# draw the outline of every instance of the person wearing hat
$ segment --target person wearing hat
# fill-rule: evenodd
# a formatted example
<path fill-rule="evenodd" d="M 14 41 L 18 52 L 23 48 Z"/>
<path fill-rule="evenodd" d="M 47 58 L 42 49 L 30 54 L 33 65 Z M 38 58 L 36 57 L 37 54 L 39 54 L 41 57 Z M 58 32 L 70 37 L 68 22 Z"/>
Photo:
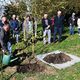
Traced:
<path fill-rule="evenodd" d="M 72 13 L 72 15 L 69 19 L 70 31 L 69 32 L 70 36 L 72 34 L 73 36 L 74 32 L 76 23 L 77 18 L 75 17 L 75 13 Z"/>

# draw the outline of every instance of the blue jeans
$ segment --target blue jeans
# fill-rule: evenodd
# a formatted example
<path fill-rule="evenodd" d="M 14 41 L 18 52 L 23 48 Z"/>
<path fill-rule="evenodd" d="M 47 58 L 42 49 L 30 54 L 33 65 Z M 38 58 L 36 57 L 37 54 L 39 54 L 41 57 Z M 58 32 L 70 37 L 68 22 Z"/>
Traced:
<path fill-rule="evenodd" d="M 62 32 L 62 26 L 61 28 L 55 27 L 54 28 L 54 35 L 53 42 L 57 42 L 54 40 L 56 40 L 56 36 L 59 30 L 59 40 L 57 41 L 61 42 Z"/>
<path fill-rule="evenodd" d="M 19 30 L 18 35 L 20 35 L 20 27 Z"/>
<path fill-rule="evenodd" d="M 70 30 L 69 34 L 72 35 L 70 34 L 74 34 L 75 25 L 70 25 Z"/>
<path fill-rule="evenodd" d="M 12 50 L 11 47 L 11 43 L 9 42 L 7 42 L 7 48 L 12 56 L 13 56 Z M 4 54 L 3 55 L 4 57 Z"/>
<path fill-rule="evenodd" d="M 12 37 L 13 35 L 13 42 L 14 44 L 14 39 L 15 35 L 16 35 L 16 43 L 18 43 L 18 34 L 16 34 L 13 33 Z"/>
<path fill-rule="evenodd" d="M 78 33 L 80 34 L 80 29 L 78 29 Z"/>

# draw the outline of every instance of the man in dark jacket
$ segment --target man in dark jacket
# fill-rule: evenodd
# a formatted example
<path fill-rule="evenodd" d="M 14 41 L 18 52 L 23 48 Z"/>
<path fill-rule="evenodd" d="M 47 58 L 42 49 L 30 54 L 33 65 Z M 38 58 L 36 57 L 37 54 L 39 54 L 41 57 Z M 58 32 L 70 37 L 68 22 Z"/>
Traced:
<path fill-rule="evenodd" d="M 6 25 L 5 23 L 3 27 L 0 26 L 0 44 L 2 52 L 4 53 L 6 53 L 4 52 L 9 53 L 8 49 L 6 48 L 5 39 L 5 32 L 9 31 L 10 28 L 9 23 L 6 23 Z"/>
<path fill-rule="evenodd" d="M 3 27 L 5 22 L 7 21 L 7 18 L 4 16 L 3 15 L 1 22 L 0 21 L 0 26 Z"/>
<path fill-rule="evenodd" d="M 14 37 L 16 34 L 16 41 L 18 44 L 18 37 L 19 27 L 19 23 L 17 19 L 16 21 L 16 15 L 13 15 L 12 18 L 14 19 L 10 20 L 10 24 L 13 37 L 13 45 L 14 43 Z"/>
<path fill-rule="evenodd" d="M 59 30 L 59 44 L 61 42 L 62 30 L 62 29 L 64 25 L 64 18 L 61 14 L 61 11 L 58 11 L 58 15 L 54 18 L 54 34 L 53 43 L 57 42 L 54 40 L 56 40 L 56 36 Z"/>
<path fill-rule="evenodd" d="M 44 14 L 44 19 L 43 17 L 42 21 L 43 31 L 44 37 L 43 40 L 45 45 L 46 43 L 46 37 L 45 39 L 46 35 L 47 33 L 48 35 L 48 42 L 50 45 L 51 41 L 51 30 L 50 29 L 51 25 L 51 21 L 52 20 L 48 19 L 48 15 L 46 14 Z"/>
<path fill-rule="evenodd" d="M 11 44 L 9 38 L 10 38 L 10 34 L 8 30 L 6 33 L 5 31 L 5 37 L 4 41 L 7 45 L 7 47 L 11 55 L 12 57 L 13 55 L 11 47 Z M 6 24 L 7 23 L 7 19 L 4 15 L 2 18 L 2 21 L 0 22 L 0 26 L 3 27 L 5 23 Z"/>
<path fill-rule="evenodd" d="M 70 35 L 75 33 L 74 32 L 74 31 L 76 23 L 77 18 L 75 16 L 75 12 L 74 14 L 73 12 L 72 17 L 69 18 L 70 31 L 69 32 Z"/>

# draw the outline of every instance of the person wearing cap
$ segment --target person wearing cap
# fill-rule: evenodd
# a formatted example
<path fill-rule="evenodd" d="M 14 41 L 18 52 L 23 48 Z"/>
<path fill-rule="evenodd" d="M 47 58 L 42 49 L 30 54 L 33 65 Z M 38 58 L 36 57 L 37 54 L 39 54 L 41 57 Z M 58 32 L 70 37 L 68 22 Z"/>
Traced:
<path fill-rule="evenodd" d="M 75 13 L 72 13 L 72 15 L 69 19 L 70 31 L 69 32 L 70 36 L 72 34 L 73 36 L 74 32 L 76 23 L 77 18 L 75 17 Z"/>

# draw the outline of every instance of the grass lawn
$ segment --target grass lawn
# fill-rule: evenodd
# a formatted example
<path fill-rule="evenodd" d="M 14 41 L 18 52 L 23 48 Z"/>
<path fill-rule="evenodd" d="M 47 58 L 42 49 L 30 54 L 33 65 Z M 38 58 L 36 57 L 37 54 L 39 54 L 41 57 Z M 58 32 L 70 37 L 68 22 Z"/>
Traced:
<path fill-rule="evenodd" d="M 39 73 L 31 74 L 25 74 L 19 73 L 12 71 L 15 73 L 10 72 L 12 73 L 8 73 L 8 70 L 6 74 L 6 72 L 4 72 L 4 77 L 9 77 L 11 76 L 10 80 L 80 80 L 80 63 L 79 63 L 75 64 L 75 65 L 65 69 L 61 70 L 59 70 L 55 68 L 45 64 L 47 68 L 47 69 L 44 73 L 44 71 Z M 75 29 L 76 33 L 73 35 L 69 35 L 69 27 L 65 27 L 64 30 L 64 32 L 62 36 L 62 41 L 59 45 L 58 41 L 56 44 L 50 43 L 52 44 L 43 45 L 43 39 L 39 37 L 37 41 L 35 43 L 35 53 L 33 54 L 37 55 L 46 53 L 51 52 L 58 50 L 64 52 L 75 55 L 79 57 L 80 57 L 80 36 L 78 34 L 77 26 Z M 19 50 L 18 53 L 20 53 L 20 54 L 24 52 L 29 53 L 27 52 L 32 52 L 32 47 L 30 44 L 28 47 L 24 48 L 26 46 L 23 42 L 23 41 L 18 45 L 12 45 L 12 48 L 13 52 L 17 49 L 21 49 L 23 50 Z M 42 31 L 42 27 L 38 27 L 38 31 Z M 53 33 L 52 35 L 52 40 L 53 38 Z M 9 69 L 9 66 L 6 68 Z M 58 38 L 59 38 L 58 34 L 57 37 Z M 13 68 L 15 66 L 14 64 Z M 1 80 L 1 76 L 0 79 Z M 21 39 L 20 40 L 21 42 Z M 22 49 L 23 48 L 25 49 Z"/>

